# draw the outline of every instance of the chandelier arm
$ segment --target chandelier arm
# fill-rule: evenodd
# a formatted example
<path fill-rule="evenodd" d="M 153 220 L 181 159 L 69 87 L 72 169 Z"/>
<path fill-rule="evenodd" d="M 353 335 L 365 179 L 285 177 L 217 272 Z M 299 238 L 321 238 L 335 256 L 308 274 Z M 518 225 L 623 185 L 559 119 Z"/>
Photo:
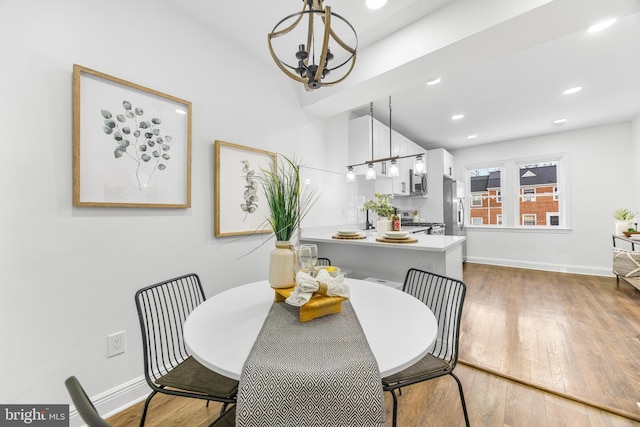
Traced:
<path fill-rule="evenodd" d="M 276 64 L 286 75 L 295 80 L 302 83 L 307 83 L 307 80 L 296 74 L 292 72 L 286 68 L 282 61 L 280 61 L 273 50 L 271 43 L 271 39 L 272 38 L 268 37 L 268 45 L 271 56 Z"/>
<path fill-rule="evenodd" d="M 305 13 L 306 7 L 307 9 L 307 4 L 305 3 L 301 12 L 294 13 L 287 16 L 277 23 L 271 33 L 268 34 L 269 39 L 274 38 L 284 35 L 295 29 L 302 19 Z M 281 24 L 287 20 L 297 15 L 298 16 L 294 22 L 290 26 L 279 31 L 275 33 L 275 29 Z"/>
<path fill-rule="evenodd" d="M 320 81 L 324 70 L 326 65 L 328 50 L 328 46 L 330 30 L 331 20 L 331 9 L 328 5 L 325 8 L 323 21 L 325 22 L 324 28 L 324 32 L 322 46 L 322 51 L 320 61 L 314 78 L 316 81 Z"/>
<path fill-rule="evenodd" d="M 314 16 L 316 12 L 312 9 L 310 9 L 309 14 L 308 28 L 307 39 L 306 49 L 307 57 L 304 61 L 305 65 L 308 65 L 309 61 L 309 59 L 311 56 L 311 50 L 314 25 Z"/>
<path fill-rule="evenodd" d="M 330 28 L 331 38 L 335 40 L 338 45 L 348 52 L 352 54 L 357 50 L 357 34 L 355 30 L 351 24 L 344 18 L 338 14 L 332 12 L 331 15 L 335 16 L 348 25 L 356 36 L 356 46 L 353 48 L 348 45 L 335 33 L 333 29 Z M 324 23 L 324 16 L 323 21 Z"/>
<path fill-rule="evenodd" d="M 349 69 L 342 77 L 334 81 L 325 83 L 323 81 L 322 85 L 328 87 L 329 87 L 341 82 L 346 79 L 351 72 L 355 65 L 356 59 L 356 52 L 352 57 L 353 59 L 350 64 Z"/>

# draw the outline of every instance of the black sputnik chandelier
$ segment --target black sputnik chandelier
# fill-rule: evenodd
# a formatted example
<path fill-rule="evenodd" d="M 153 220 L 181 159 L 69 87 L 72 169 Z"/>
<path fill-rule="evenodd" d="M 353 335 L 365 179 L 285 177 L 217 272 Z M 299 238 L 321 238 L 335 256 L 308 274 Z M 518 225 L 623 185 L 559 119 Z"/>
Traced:
<path fill-rule="evenodd" d="M 268 44 L 271 55 L 278 67 L 289 77 L 305 85 L 306 90 L 311 91 L 318 88 L 331 86 L 344 80 L 350 73 L 355 65 L 358 40 L 356 32 L 352 25 L 343 17 L 333 12 L 329 6 L 323 6 L 323 0 L 303 0 L 303 10 L 287 16 L 277 23 L 268 37 Z M 280 57 L 289 57 L 297 59 L 296 65 L 291 65 Z M 299 25 L 307 17 L 307 26 Z M 276 51 L 282 55 L 277 56 Z"/>

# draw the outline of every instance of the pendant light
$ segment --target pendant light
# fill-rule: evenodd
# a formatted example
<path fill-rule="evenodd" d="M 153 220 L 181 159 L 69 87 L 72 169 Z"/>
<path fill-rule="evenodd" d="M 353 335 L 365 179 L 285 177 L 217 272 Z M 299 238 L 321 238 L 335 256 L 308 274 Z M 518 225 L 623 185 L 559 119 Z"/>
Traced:
<path fill-rule="evenodd" d="M 289 77 L 304 84 L 306 90 L 310 91 L 326 86 L 331 86 L 344 80 L 351 72 L 355 64 L 358 41 L 356 32 L 352 25 L 343 17 L 332 11 L 330 6 L 323 6 L 323 0 L 303 0 L 303 6 L 302 11 L 289 15 L 279 21 L 268 35 L 268 46 L 270 54 L 278 67 Z M 308 24 L 299 25 L 305 18 Z M 290 64 L 295 59 L 296 63 Z"/>
<path fill-rule="evenodd" d="M 391 100 L 391 96 L 389 96 L 389 157 L 393 157 L 392 146 L 392 115 Z M 399 168 L 397 163 L 397 159 L 393 158 L 390 163 L 389 174 L 390 177 L 399 177 Z"/>
<path fill-rule="evenodd" d="M 365 177 L 366 177 L 366 180 L 375 180 L 376 178 L 376 171 L 375 171 L 373 163 L 368 163 L 368 169 L 367 169 Z"/>
<path fill-rule="evenodd" d="M 365 174 L 366 180 L 376 180 L 376 172 L 374 168 L 373 160 L 374 148 L 374 140 L 373 136 L 374 128 L 373 105 L 373 102 L 370 102 L 370 120 L 371 126 L 370 130 L 371 142 L 371 150 L 372 162 L 368 162 L 368 168 Z"/>
<path fill-rule="evenodd" d="M 417 156 L 416 157 L 415 163 L 414 165 L 414 169 L 415 173 L 420 174 L 424 172 L 425 168 L 424 163 L 423 156 L 422 154 Z"/>
<path fill-rule="evenodd" d="M 376 171 L 374 167 L 376 163 L 380 163 L 382 167 L 382 174 L 391 177 L 396 177 L 400 176 L 398 160 L 407 158 L 415 158 L 415 162 L 413 170 L 415 174 L 420 174 L 425 173 L 424 154 L 420 153 L 409 154 L 405 155 L 393 154 L 393 140 L 392 119 L 391 96 L 389 96 L 389 156 L 387 157 L 374 159 L 374 127 L 373 102 L 370 102 L 370 128 L 371 159 L 358 163 L 347 165 L 347 169 L 346 178 L 347 182 L 356 182 L 356 178 L 354 168 L 360 166 L 368 166 L 364 177 L 368 180 L 375 180 L 377 176 Z M 390 163 L 389 167 L 386 162 Z"/>
<path fill-rule="evenodd" d="M 351 183 L 356 182 L 356 176 L 354 171 L 353 166 L 349 166 L 348 169 L 348 171 L 346 175 L 346 182 Z"/>

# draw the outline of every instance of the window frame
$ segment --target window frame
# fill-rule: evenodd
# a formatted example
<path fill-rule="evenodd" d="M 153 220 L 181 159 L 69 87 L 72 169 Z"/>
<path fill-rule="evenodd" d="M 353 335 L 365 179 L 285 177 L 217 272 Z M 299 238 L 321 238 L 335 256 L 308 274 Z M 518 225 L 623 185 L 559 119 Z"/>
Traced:
<path fill-rule="evenodd" d="M 522 191 L 521 196 L 522 194 L 522 201 L 525 202 L 536 202 L 536 188 L 534 187 L 523 187 L 521 186 Z M 527 192 L 527 191 L 531 191 L 532 192 Z"/>
<path fill-rule="evenodd" d="M 522 222 L 522 226 L 527 227 L 537 226 L 537 214 L 527 213 L 525 214 L 521 214 Z M 533 224 L 526 224 L 525 221 L 526 223 L 525 217 L 532 217 L 533 219 Z"/>
<path fill-rule="evenodd" d="M 571 230 L 571 206 L 569 194 L 569 184 L 566 177 L 570 176 L 570 157 L 568 153 L 557 153 L 544 155 L 518 158 L 511 158 L 481 163 L 472 163 L 464 165 L 465 187 L 467 191 L 467 203 L 465 208 L 467 215 L 467 227 L 489 230 L 519 230 L 527 232 L 566 232 Z M 544 195 L 550 197 L 556 204 L 556 211 L 551 216 L 558 215 L 558 225 L 548 225 L 551 220 L 547 220 L 546 225 L 525 226 L 521 224 L 523 207 L 520 203 L 523 196 L 520 183 L 520 167 L 534 164 L 552 164 L 556 164 L 556 182 L 547 184 L 553 191 L 545 191 Z M 500 170 L 500 191 L 502 224 L 485 223 L 478 225 L 472 223 L 470 215 L 472 210 L 470 192 L 471 180 L 473 176 L 477 176 L 477 172 L 484 169 Z M 530 199 L 541 195 L 535 190 L 538 186 L 533 184 L 534 194 L 525 194 Z M 547 214 L 542 212 L 537 212 L 537 216 Z M 477 206 L 472 209 L 478 209 L 481 207 Z"/>

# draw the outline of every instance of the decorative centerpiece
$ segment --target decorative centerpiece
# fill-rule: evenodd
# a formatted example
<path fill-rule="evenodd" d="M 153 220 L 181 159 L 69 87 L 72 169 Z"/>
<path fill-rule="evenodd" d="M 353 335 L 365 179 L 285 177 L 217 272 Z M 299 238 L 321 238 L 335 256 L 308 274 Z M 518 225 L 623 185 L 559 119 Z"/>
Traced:
<path fill-rule="evenodd" d="M 269 267 L 269 284 L 275 288 L 288 288 L 295 285 L 295 275 L 297 271 L 297 257 L 291 239 L 316 199 L 317 188 L 312 185 L 301 186 L 300 171 L 300 164 L 283 156 L 278 156 L 284 159 L 274 164 L 271 170 L 263 170 L 263 175 L 259 178 L 271 213 L 266 219 L 273 229 L 276 239 L 276 248 L 271 252 Z"/>
<path fill-rule="evenodd" d="M 635 217 L 634 213 L 628 209 L 624 208 L 620 208 L 615 211 L 614 216 L 616 220 L 615 229 L 615 235 L 620 236 L 624 234 L 625 232 L 636 231 L 634 225 L 633 220 Z"/>
<path fill-rule="evenodd" d="M 377 234 L 379 237 L 383 236 L 386 231 L 391 231 L 391 222 L 390 218 L 394 212 L 394 208 L 389 201 L 389 197 L 380 193 L 374 193 L 375 200 L 368 200 L 363 206 L 364 208 L 372 211 L 378 215 L 379 219 L 376 225 Z"/>

